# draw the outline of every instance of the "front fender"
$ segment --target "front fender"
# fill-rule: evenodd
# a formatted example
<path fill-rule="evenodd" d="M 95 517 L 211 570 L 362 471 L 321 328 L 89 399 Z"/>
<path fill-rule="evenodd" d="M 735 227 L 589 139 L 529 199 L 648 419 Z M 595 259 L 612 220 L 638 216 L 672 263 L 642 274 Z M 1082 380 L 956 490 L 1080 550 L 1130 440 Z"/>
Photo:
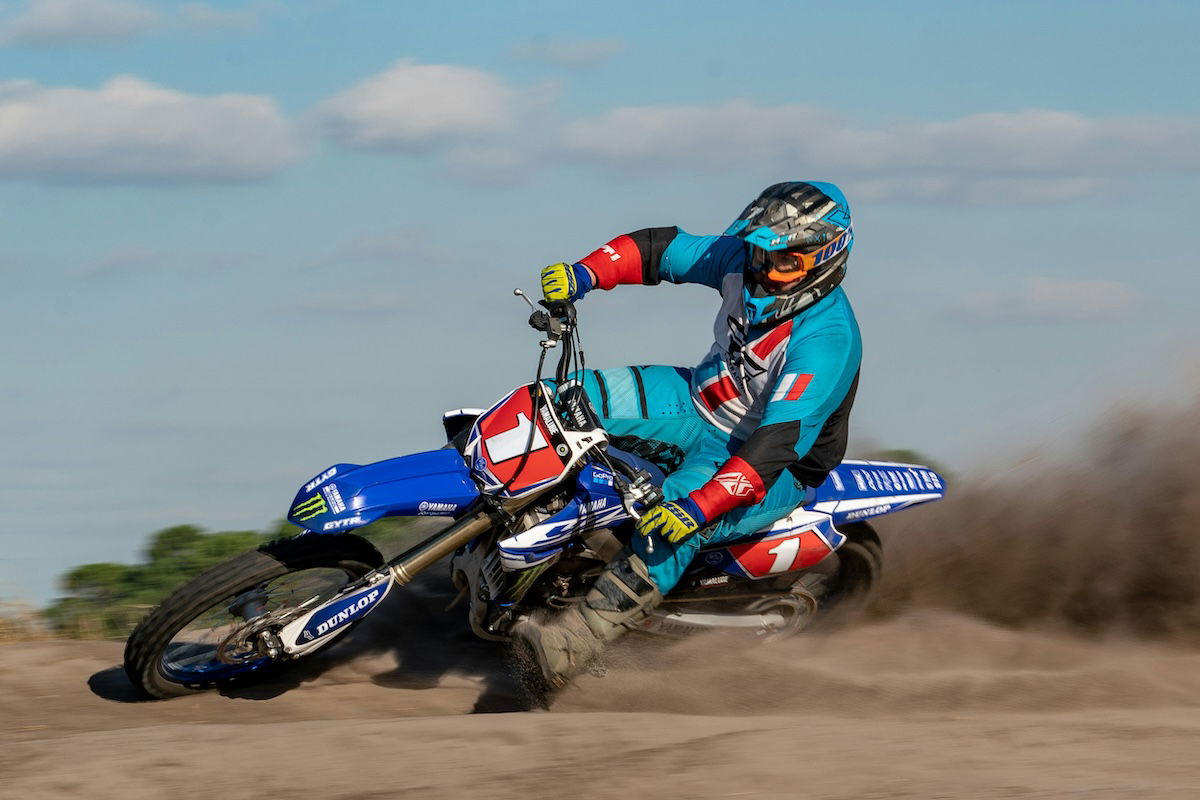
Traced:
<path fill-rule="evenodd" d="M 386 460 L 367 465 L 337 464 L 322 472 L 306 483 L 296 495 L 287 518 L 294 524 L 312 532 L 330 532 L 351 530 L 386 516 L 454 516 L 478 497 L 479 492 L 461 455 L 457 450 L 445 448 Z"/>

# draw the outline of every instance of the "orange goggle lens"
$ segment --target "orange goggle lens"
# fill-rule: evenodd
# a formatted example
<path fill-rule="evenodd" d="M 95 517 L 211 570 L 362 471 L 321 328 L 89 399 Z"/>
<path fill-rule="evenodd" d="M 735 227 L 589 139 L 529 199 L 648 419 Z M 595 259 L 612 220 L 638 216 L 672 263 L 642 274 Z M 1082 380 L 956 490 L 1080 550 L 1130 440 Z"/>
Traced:
<path fill-rule="evenodd" d="M 777 283 L 787 283 L 801 278 L 815 266 L 815 253 L 803 253 L 796 251 L 767 251 L 757 248 L 752 263 L 752 268 L 768 280 Z"/>

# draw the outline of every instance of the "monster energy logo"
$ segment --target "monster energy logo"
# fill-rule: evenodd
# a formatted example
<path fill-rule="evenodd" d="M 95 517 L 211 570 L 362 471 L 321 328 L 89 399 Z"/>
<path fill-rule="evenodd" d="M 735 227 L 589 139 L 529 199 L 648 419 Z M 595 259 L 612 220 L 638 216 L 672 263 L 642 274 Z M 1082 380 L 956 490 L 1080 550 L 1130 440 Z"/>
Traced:
<path fill-rule="evenodd" d="M 533 583 L 546 569 L 550 563 L 543 563 L 517 573 L 509 592 L 509 596 L 515 600 L 520 600 L 529 589 Z"/>
<path fill-rule="evenodd" d="M 325 499 L 322 495 L 317 494 L 296 505 L 291 511 L 291 515 L 302 522 L 324 513 L 328 510 Z"/>

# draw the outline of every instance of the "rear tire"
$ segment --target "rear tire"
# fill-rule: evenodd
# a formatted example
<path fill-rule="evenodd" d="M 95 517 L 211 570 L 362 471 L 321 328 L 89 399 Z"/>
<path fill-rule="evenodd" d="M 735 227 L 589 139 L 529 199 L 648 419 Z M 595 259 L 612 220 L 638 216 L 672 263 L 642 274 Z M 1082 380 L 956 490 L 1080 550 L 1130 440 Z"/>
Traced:
<path fill-rule="evenodd" d="M 133 686 L 151 697 L 162 699 L 185 695 L 256 676 L 274 663 L 264 656 L 245 655 L 239 662 L 219 657 L 215 645 L 213 657 L 192 668 L 196 658 L 192 655 L 181 670 L 170 659 L 181 646 L 203 652 L 208 645 L 174 645 L 174 639 L 200 619 L 212 620 L 213 631 L 244 623 L 227 608 L 235 599 L 253 590 L 274 601 L 268 585 L 294 573 L 313 571 L 308 577 L 319 577 L 322 590 L 330 595 L 343 585 L 361 577 L 385 562 L 371 543 L 353 534 L 304 534 L 294 538 L 273 542 L 205 571 L 171 594 L 137 626 L 125 644 L 124 668 Z M 300 587 L 309 595 L 293 602 L 300 603 L 312 596 L 311 582 Z M 222 609 L 229 619 L 221 620 Z M 349 625 L 330 640 L 353 626 Z"/>
<path fill-rule="evenodd" d="M 879 538 L 872 526 L 864 521 L 841 526 L 839 530 L 849 538 L 837 551 L 840 565 L 838 579 L 837 604 L 860 606 L 866 602 L 882 578 L 883 552 Z"/>

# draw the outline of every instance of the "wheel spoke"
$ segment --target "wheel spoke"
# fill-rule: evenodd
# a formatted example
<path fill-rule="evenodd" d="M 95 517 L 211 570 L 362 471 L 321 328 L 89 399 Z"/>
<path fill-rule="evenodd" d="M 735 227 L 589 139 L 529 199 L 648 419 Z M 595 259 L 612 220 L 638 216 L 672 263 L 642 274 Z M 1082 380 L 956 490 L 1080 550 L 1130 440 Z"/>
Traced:
<path fill-rule="evenodd" d="M 138 624 L 125 646 L 125 671 L 134 686 L 157 698 L 175 697 L 215 686 L 230 679 L 251 675 L 280 658 L 284 650 L 271 628 L 283 626 L 354 580 L 383 565 L 383 558 L 370 542 L 354 534 L 302 535 L 277 541 L 239 555 L 199 575 L 175 591 Z M 335 640 L 337 634 L 322 639 L 322 645 Z"/>
<path fill-rule="evenodd" d="M 202 613 L 180 630 L 168 645 L 160 664 L 166 676 L 180 680 L 208 679 L 262 666 L 269 660 L 260 654 L 255 642 L 229 640 L 240 631 L 249 632 L 248 619 L 242 615 L 248 602 L 252 602 L 257 613 L 251 619 L 267 614 L 275 615 L 331 596 L 353 576 L 341 569 L 321 567 L 290 573 L 275 580 L 246 588 L 237 594 L 224 599 Z"/>

